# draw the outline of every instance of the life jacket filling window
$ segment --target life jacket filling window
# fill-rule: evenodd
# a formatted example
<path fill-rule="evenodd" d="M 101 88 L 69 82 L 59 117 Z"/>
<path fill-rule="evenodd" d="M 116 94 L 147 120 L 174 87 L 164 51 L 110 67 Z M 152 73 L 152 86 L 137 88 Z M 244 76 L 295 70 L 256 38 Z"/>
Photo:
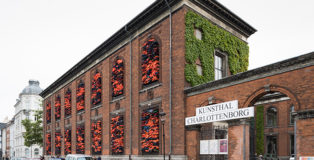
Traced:
<path fill-rule="evenodd" d="M 112 117 L 111 120 L 111 144 L 112 154 L 123 154 L 124 152 L 124 123 L 123 116 L 119 115 L 118 116 Z"/>
<path fill-rule="evenodd" d="M 92 83 L 91 96 L 92 104 L 93 106 L 97 105 L 101 103 L 101 94 L 102 88 L 101 79 L 101 75 L 97 70 L 94 76 L 93 75 Z"/>
<path fill-rule="evenodd" d="M 60 96 L 57 96 L 55 100 L 55 119 L 58 120 L 61 118 L 61 100 Z"/>
<path fill-rule="evenodd" d="M 142 128 L 141 137 L 141 149 L 143 154 L 159 153 L 159 109 L 146 109 L 148 110 L 144 110 L 141 115 L 141 130 Z"/>
<path fill-rule="evenodd" d="M 47 102 L 46 107 L 46 119 L 47 123 L 50 123 L 51 121 L 51 103 L 49 102 Z"/>
<path fill-rule="evenodd" d="M 93 154 L 101 154 L 102 146 L 102 123 L 100 120 L 96 122 L 93 122 L 91 126 L 92 138 L 92 150 Z"/>
<path fill-rule="evenodd" d="M 124 64 L 122 59 L 118 58 L 117 58 L 114 63 L 112 70 L 112 76 L 111 80 L 112 90 L 112 96 L 115 97 L 116 97 L 123 94 L 124 88 L 123 82 L 124 74 Z"/>
<path fill-rule="evenodd" d="M 65 154 L 71 154 L 71 131 L 72 130 L 69 129 L 65 130 L 64 144 L 65 150 Z"/>
<path fill-rule="evenodd" d="M 46 135 L 46 148 L 45 146 L 46 153 L 47 155 L 51 155 L 51 135 L 52 134 L 48 133 Z"/>
<path fill-rule="evenodd" d="M 150 38 L 148 41 L 143 44 L 142 51 L 142 60 L 141 64 L 142 72 L 142 83 L 145 85 L 150 84 L 159 80 L 160 65 L 159 58 L 159 44 L 154 38 Z"/>
<path fill-rule="evenodd" d="M 84 154 L 85 152 L 85 130 L 84 126 L 80 126 L 82 127 L 77 127 L 76 136 L 76 141 L 77 139 L 76 146 L 76 153 L 80 154 Z"/>
<path fill-rule="evenodd" d="M 71 102 L 72 102 L 71 95 L 71 91 L 69 88 L 65 94 L 64 102 L 65 112 L 65 116 L 70 116 L 71 114 L 71 107 L 72 109 L 71 105 L 72 107 Z"/>
<path fill-rule="evenodd" d="M 77 92 L 76 107 L 78 112 L 81 111 L 83 111 L 85 107 L 85 84 L 81 81 L 78 86 L 77 88 Z"/>
<path fill-rule="evenodd" d="M 55 153 L 56 155 L 60 155 L 61 153 L 61 133 L 60 132 L 56 132 L 55 135 Z"/>

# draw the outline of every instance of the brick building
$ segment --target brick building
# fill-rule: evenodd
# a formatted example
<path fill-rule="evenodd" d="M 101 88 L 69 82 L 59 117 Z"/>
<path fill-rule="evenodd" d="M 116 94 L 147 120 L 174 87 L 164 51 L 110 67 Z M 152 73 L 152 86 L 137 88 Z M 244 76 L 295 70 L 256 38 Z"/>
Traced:
<path fill-rule="evenodd" d="M 167 1 L 156 1 L 111 37 L 74 66 L 41 93 L 44 100 L 44 145 L 46 157 L 57 155 L 63 156 L 70 153 L 81 153 L 88 154 L 105 159 L 162 159 L 164 154 L 174 159 L 199 159 L 199 127 L 185 127 L 185 117 L 192 115 L 192 104 L 190 93 L 199 89 L 197 85 L 203 84 L 208 82 L 236 76 L 241 72 L 246 71 L 248 66 L 248 51 L 247 38 L 256 31 L 256 30 L 216 1 L 200 0 L 171 0 Z M 269 97 L 278 97 L 277 93 L 272 93 L 264 97 L 260 102 L 267 101 Z M 162 137 L 162 127 L 164 123 L 165 141 Z M 194 104 L 198 104 L 198 98 Z M 294 106 L 296 110 L 300 106 Z M 166 116 L 161 116 L 163 112 Z"/>
<path fill-rule="evenodd" d="M 231 159 L 242 159 L 244 154 L 236 151 L 243 151 L 246 147 L 247 153 L 246 157 L 252 157 L 259 151 L 257 143 L 262 143 L 263 154 L 267 156 L 275 156 L 280 159 L 288 159 L 293 154 L 297 154 L 298 157 L 303 156 L 313 156 L 314 150 L 313 141 L 312 137 L 314 124 L 313 117 L 313 102 L 314 84 L 313 80 L 314 72 L 314 53 L 308 54 L 293 58 L 252 70 L 194 87 L 184 90 L 187 96 L 186 101 L 186 109 L 187 117 L 195 115 L 195 108 L 202 106 L 233 100 L 238 100 L 239 108 L 245 108 L 253 105 L 255 109 L 255 118 L 238 121 L 234 120 L 225 122 L 228 124 L 228 157 Z M 199 155 L 199 143 L 202 138 L 203 131 L 207 126 L 202 124 L 191 127 L 187 127 L 186 137 L 189 137 L 186 142 L 187 148 L 187 155 L 196 159 L 202 158 L 203 155 Z M 239 138 L 243 136 L 244 127 L 246 128 L 247 144 L 243 145 L 242 138 L 239 144 Z M 258 113 L 262 113 L 260 118 L 262 122 L 261 126 L 264 130 L 258 130 Z M 264 142 L 257 142 L 259 138 Z M 258 137 L 259 132 L 263 138 Z"/>

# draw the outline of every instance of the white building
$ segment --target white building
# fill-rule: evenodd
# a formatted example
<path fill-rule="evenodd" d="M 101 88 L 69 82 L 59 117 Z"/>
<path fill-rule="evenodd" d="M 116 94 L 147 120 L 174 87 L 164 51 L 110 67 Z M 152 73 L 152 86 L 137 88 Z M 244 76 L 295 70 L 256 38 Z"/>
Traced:
<path fill-rule="evenodd" d="M 20 92 L 19 98 L 14 106 L 15 110 L 15 114 L 12 120 L 13 120 L 13 124 L 10 128 L 10 143 L 11 149 L 10 147 L 11 157 L 12 159 L 35 158 L 39 158 L 42 154 L 42 149 L 39 145 L 34 145 L 30 147 L 25 147 L 24 142 L 23 133 L 25 132 L 25 128 L 22 124 L 22 120 L 26 119 L 35 120 L 35 118 L 34 114 L 36 110 L 42 109 L 41 105 L 42 103 L 42 99 L 39 95 L 39 94 L 42 90 L 39 86 L 39 82 L 35 80 L 29 80 L 29 85 L 25 87 L 21 93 Z"/>

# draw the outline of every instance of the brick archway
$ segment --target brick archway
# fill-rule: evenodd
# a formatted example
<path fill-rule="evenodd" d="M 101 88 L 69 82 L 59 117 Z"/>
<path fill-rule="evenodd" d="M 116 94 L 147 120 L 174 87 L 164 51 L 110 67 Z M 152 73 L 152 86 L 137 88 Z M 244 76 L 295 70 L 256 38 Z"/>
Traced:
<path fill-rule="evenodd" d="M 290 98 L 294 106 L 296 111 L 298 111 L 300 109 L 300 105 L 299 101 L 295 95 L 288 89 L 284 87 L 276 85 L 267 85 L 263 87 L 262 87 L 254 92 L 254 93 L 249 96 L 244 103 L 243 107 L 246 107 L 253 106 L 256 101 L 263 96 L 268 93 L 273 92 L 280 92 L 284 94 Z"/>

